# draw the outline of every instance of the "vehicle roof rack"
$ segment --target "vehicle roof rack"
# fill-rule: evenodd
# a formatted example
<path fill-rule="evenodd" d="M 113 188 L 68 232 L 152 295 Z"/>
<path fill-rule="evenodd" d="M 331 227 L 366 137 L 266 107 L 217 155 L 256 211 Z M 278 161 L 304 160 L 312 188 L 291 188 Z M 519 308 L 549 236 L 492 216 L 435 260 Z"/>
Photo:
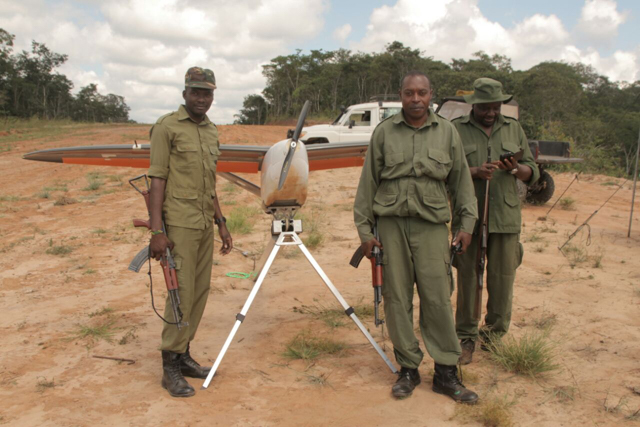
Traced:
<path fill-rule="evenodd" d="M 378 102 L 380 106 L 383 101 L 400 101 L 400 98 L 398 94 L 376 94 L 378 95 L 373 95 L 369 98 L 370 102 Z"/>

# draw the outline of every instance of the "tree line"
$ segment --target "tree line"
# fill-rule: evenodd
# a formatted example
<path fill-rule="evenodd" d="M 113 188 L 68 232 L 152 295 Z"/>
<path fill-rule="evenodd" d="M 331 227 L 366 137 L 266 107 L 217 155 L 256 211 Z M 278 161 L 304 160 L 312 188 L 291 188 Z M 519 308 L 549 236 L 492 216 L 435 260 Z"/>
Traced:
<path fill-rule="evenodd" d="M 412 49 L 396 41 L 387 45 L 385 51 L 378 53 L 353 52 L 343 49 L 333 51 L 313 50 L 307 55 L 299 50 L 290 55 L 276 57 L 262 68 L 267 81 L 261 95 L 247 95 L 236 123 L 259 124 L 297 116 L 305 100 L 312 101 L 311 113 L 317 117 L 329 118 L 338 115 L 340 107 L 369 101 L 372 96 L 398 94 L 401 77 L 410 70 L 418 70 L 426 73 L 431 79 L 435 103 L 445 97 L 455 95 L 458 90 L 472 90 L 473 81 L 479 77 L 489 77 L 502 82 L 506 93 L 513 94 L 520 107 L 520 121 L 529 139 L 571 141 L 573 146 L 573 154 L 583 156 L 587 169 L 610 173 L 623 172 L 628 174 L 632 172 L 640 122 L 640 82 L 613 82 L 590 67 L 579 63 L 543 62 L 525 71 L 513 70 L 509 57 L 476 52 L 471 59 L 454 59 L 448 64 L 434 59 L 417 49 Z"/>
<path fill-rule="evenodd" d="M 23 51 L 19 53 L 13 53 L 13 44 L 15 36 L 0 28 L 0 115 L 25 118 L 36 117 L 47 119 L 71 119 L 77 121 L 106 122 L 128 122 L 130 109 L 122 96 L 112 94 L 104 95 L 100 94 L 96 84 L 90 84 L 84 87 L 74 96 L 71 92 L 73 84 L 66 76 L 54 71 L 68 60 L 68 56 L 51 51 L 45 44 L 32 41 L 31 52 Z"/>

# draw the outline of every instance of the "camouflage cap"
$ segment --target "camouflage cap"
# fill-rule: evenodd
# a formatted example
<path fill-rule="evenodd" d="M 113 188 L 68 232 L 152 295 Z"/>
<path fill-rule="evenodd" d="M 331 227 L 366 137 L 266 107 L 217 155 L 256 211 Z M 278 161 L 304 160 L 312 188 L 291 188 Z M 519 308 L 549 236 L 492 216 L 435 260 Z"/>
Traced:
<path fill-rule="evenodd" d="M 502 89 L 502 84 L 495 80 L 488 78 L 478 78 L 474 83 L 474 91 L 470 94 L 462 96 L 468 104 L 475 104 L 499 102 L 506 103 L 510 101 L 513 97 L 513 95 L 503 94 Z"/>
<path fill-rule="evenodd" d="M 199 67 L 192 67 L 187 70 L 185 77 L 185 88 L 190 87 L 195 88 L 212 89 L 210 90 L 216 89 L 215 76 L 212 70 Z"/>

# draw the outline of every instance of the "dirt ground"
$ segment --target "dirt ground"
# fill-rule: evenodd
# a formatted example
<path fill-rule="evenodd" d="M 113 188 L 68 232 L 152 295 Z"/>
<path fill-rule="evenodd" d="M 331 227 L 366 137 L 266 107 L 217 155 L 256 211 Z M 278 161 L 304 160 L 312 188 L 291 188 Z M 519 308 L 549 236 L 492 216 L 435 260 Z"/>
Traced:
<path fill-rule="evenodd" d="M 432 361 L 427 355 L 422 365 L 423 381 L 411 398 L 396 402 L 389 393 L 395 377 L 346 316 L 340 325 L 329 325 L 312 314 L 338 305 L 304 257 L 289 247 L 276 260 L 209 389 L 200 392 L 201 380 L 189 380 L 198 393 L 191 399 L 173 399 L 160 387 L 161 361 L 158 349 L 162 323 L 151 310 L 147 275 L 126 270 L 131 258 L 148 243 L 148 235 L 132 227 L 131 218 L 146 216 L 143 200 L 126 182 L 142 170 L 31 162 L 20 159 L 25 152 L 52 147 L 125 143 L 146 138 L 148 126 L 113 126 L 68 129 L 48 137 L 13 142 L 0 157 L 0 332 L 3 338 L 0 350 L 0 423 L 25 426 L 146 425 L 296 426 L 343 425 L 389 426 L 402 425 L 429 426 L 475 424 L 454 401 L 430 391 Z M 464 372 L 467 385 L 478 392 L 483 402 L 501 402 L 510 412 L 516 425 L 531 426 L 585 425 L 638 425 L 640 418 L 640 322 L 640 197 L 636 201 L 632 238 L 626 238 L 631 195 L 629 182 L 592 220 L 588 247 L 586 230 L 575 237 L 569 260 L 556 249 L 623 181 L 603 176 L 581 176 L 566 194 L 574 201 L 554 209 L 546 221 L 540 220 L 552 204 L 523 207 L 525 257 L 516 279 L 511 336 L 546 332 L 556 349 L 555 360 L 560 369 L 542 378 L 521 377 L 505 371 L 480 350 Z M 349 303 L 368 305 L 372 299 L 369 268 L 352 269 L 347 263 L 357 244 L 351 209 L 360 170 L 355 168 L 311 173 L 309 198 L 303 210 L 307 222 L 314 222 L 325 241 L 311 252 Z M 213 363 L 251 289 L 251 280 L 228 277 L 229 272 L 251 272 L 255 261 L 236 252 L 224 257 L 215 252 L 211 295 L 191 353 L 202 363 Z M 270 218 L 257 212 L 257 198 L 220 180 L 218 190 L 225 215 L 242 206 L 253 206 L 252 232 L 233 235 L 236 246 L 259 256 L 267 239 Z M 343 341 L 348 347 L 339 356 L 321 357 L 310 363 L 284 357 L 285 345 L 304 330 L 312 335 Z M 223 144 L 270 144 L 285 137 L 286 127 L 220 126 Z M 362 320 L 392 358 L 390 341 L 368 316 Z M 558 196 L 573 178 L 573 174 L 554 174 Z M 156 304 L 163 306 L 162 279 L 155 264 Z M 134 365 L 93 357 L 108 356 L 136 360 Z"/>

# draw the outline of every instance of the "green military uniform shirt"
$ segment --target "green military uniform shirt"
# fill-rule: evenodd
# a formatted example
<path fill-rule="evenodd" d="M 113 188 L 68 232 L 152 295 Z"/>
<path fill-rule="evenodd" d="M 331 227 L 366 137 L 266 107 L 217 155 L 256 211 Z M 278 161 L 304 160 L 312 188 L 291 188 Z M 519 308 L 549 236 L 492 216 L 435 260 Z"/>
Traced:
<path fill-rule="evenodd" d="M 361 241 L 365 242 L 373 239 L 372 230 L 375 217 L 387 216 L 406 217 L 418 217 L 431 223 L 444 224 L 451 220 L 447 190 L 449 190 L 454 214 L 453 231 L 461 230 L 472 234 L 477 217 L 477 207 L 472 188 L 472 181 L 459 136 L 452 124 L 429 109 L 428 120 L 417 130 L 406 122 L 402 112 L 390 117 L 379 124 L 372 135 L 354 205 L 354 219 Z"/>
<path fill-rule="evenodd" d="M 469 167 L 479 167 L 487 161 L 488 149 L 488 144 L 491 144 L 491 157 L 493 161 L 498 160 L 500 155 L 509 152 L 515 153 L 524 149 L 523 157 L 518 163 L 530 167 L 532 171 L 531 177 L 526 184 L 531 186 L 539 177 L 539 171 L 529 147 L 527 139 L 521 126 L 516 119 L 499 114 L 489 137 L 470 114 L 453 120 L 454 125 L 460 134 Z M 508 171 L 500 170 L 495 170 L 490 183 L 489 225 L 489 233 L 520 233 L 521 227 L 521 210 L 517 187 L 517 178 Z M 475 178 L 474 183 L 479 209 L 483 206 L 485 195 L 485 180 Z"/>
<path fill-rule="evenodd" d="M 217 127 L 206 117 L 198 124 L 191 119 L 185 107 L 181 105 L 178 110 L 161 117 L 151 129 L 151 147 L 149 176 L 167 180 L 163 209 L 164 220 L 167 225 L 196 229 L 206 229 L 213 219 L 217 161 L 220 154 Z"/>

